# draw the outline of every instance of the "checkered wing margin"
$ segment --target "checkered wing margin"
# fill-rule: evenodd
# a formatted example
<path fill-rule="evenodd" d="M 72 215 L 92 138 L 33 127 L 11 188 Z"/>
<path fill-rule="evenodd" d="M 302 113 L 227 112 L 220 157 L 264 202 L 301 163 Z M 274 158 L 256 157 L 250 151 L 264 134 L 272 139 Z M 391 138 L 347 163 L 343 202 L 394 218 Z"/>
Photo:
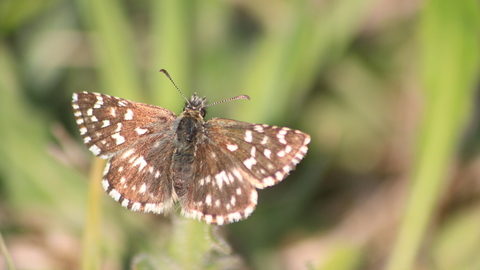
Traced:
<path fill-rule="evenodd" d="M 200 172 L 189 185 L 188 192 L 183 202 L 183 213 L 187 216 L 203 220 L 207 222 L 220 225 L 237 221 L 248 217 L 253 211 L 257 203 L 257 188 L 261 189 L 274 185 L 285 178 L 295 167 L 305 155 L 308 150 L 307 146 L 310 141 L 310 136 L 300 131 L 282 127 L 253 124 L 228 119 L 214 118 L 205 123 L 205 131 L 197 147 L 194 168 L 194 172 Z M 213 164 L 205 161 L 213 159 L 219 161 Z"/>
<path fill-rule="evenodd" d="M 173 139 L 172 123 L 177 117 L 170 111 L 163 108 L 96 93 L 86 92 L 74 93 L 72 104 L 79 129 L 85 144 L 92 153 L 101 158 L 110 158 L 105 169 L 102 184 L 107 193 L 115 200 L 128 209 L 135 211 L 162 213 L 168 211 L 173 205 L 174 192 L 170 175 L 171 157 L 173 150 Z"/>

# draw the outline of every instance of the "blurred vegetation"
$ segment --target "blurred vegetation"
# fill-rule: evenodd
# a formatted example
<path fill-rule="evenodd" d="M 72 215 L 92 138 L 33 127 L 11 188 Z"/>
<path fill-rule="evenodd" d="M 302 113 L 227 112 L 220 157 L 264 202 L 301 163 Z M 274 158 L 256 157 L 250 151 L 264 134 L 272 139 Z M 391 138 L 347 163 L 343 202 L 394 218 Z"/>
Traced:
<path fill-rule="evenodd" d="M 475 0 L 379 1 L 351 0 L 323 1 L 238 1 L 0 0 L 0 235 L 0 269 L 180 269 L 480 269 L 480 174 L 478 109 L 479 33 L 479 5 Z M 173 214 L 166 216 L 131 212 L 121 207 L 102 191 L 99 178 L 103 169 L 103 161 L 94 159 L 81 142 L 70 106 L 71 93 L 78 91 L 95 91 L 169 108 L 176 113 L 181 113 L 183 100 L 167 78 L 157 71 L 166 68 L 186 95 L 196 92 L 213 102 L 242 94 L 250 95 L 251 101 L 236 101 L 209 108 L 208 117 L 222 117 L 300 129 L 312 135 L 309 153 L 296 171 L 279 185 L 260 191 L 258 208 L 249 219 L 228 226 L 214 227 Z"/>

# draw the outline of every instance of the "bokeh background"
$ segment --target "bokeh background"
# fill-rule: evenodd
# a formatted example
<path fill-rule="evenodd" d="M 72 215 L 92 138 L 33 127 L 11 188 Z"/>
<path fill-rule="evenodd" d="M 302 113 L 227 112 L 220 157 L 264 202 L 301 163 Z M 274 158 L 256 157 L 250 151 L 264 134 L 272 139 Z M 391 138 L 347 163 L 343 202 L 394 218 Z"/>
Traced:
<path fill-rule="evenodd" d="M 480 176 L 478 107 L 479 6 L 476 0 L 371 0 L 229 1 L 91 0 L 0 0 L 0 269 L 379 269 L 480 269 Z M 222 117 L 301 129 L 312 136 L 309 153 L 297 170 L 277 186 L 260 191 L 258 208 L 249 219 L 228 226 L 214 227 L 173 214 L 166 217 L 128 211 L 112 200 L 101 188 L 100 179 L 103 164 L 82 145 L 70 105 L 71 93 L 78 91 L 94 91 L 161 106 L 180 114 L 184 101 L 167 78 L 157 70 L 166 68 L 187 96 L 196 92 L 213 102 L 242 94 L 250 95 L 251 101 L 239 100 L 211 107 L 207 117 Z"/>

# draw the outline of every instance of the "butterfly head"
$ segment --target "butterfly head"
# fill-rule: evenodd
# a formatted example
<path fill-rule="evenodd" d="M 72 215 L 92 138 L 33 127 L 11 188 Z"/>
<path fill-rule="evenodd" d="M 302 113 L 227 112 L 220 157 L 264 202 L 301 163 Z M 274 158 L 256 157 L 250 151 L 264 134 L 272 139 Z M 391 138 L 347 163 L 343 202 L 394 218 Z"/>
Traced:
<path fill-rule="evenodd" d="M 187 100 L 186 105 L 185 103 L 184 111 L 188 110 L 195 111 L 199 112 L 202 117 L 206 116 L 206 112 L 205 108 L 207 107 L 206 104 L 206 97 L 201 98 L 195 93 L 194 93 L 189 101 Z"/>
<path fill-rule="evenodd" d="M 192 114 L 192 112 L 198 112 L 199 114 L 202 118 L 206 115 L 206 111 L 205 108 L 221 103 L 233 100 L 240 99 L 245 99 L 250 100 L 250 97 L 246 95 L 242 95 L 227 99 L 215 102 L 209 105 L 206 105 L 206 97 L 200 98 L 198 97 L 196 93 L 193 94 L 190 100 L 187 100 L 183 93 L 182 92 L 177 86 L 171 77 L 166 70 L 162 69 L 161 68 L 160 72 L 164 73 L 170 80 L 182 96 L 186 101 L 186 104 L 184 108 L 184 113 Z"/>

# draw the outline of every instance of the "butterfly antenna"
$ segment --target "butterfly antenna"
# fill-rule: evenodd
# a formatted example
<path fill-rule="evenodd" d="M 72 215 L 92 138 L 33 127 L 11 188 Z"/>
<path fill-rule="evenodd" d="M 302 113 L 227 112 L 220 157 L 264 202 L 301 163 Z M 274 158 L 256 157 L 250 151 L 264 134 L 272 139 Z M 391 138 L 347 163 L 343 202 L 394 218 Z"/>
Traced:
<path fill-rule="evenodd" d="M 188 104 L 189 102 L 189 100 L 187 99 L 183 93 L 175 83 L 169 74 L 165 69 L 160 69 L 159 71 L 165 74 L 170 80 L 175 87 L 179 92 L 183 98 L 187 101 Z"/>
<path fill-rule="evenodd" d="M 250 97 L 246 95 L 240 95 L 238 96 L 224 100 L 215 102 L 204 107 L 209 107 L 214 105 L 226 102 L 239 99 L 245 99 L 250 100 Z"/>

